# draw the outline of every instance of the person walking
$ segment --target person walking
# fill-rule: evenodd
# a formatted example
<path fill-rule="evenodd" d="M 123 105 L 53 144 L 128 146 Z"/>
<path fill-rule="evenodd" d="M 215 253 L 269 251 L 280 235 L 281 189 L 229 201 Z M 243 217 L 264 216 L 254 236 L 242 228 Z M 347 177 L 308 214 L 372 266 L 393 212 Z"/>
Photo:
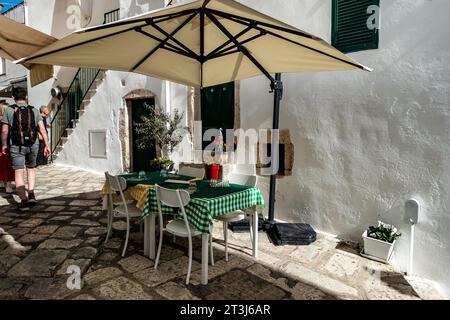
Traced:
<path fill-rule="evenodd" d="M 13 192 L 12 186 L 11 182 L 15 180 L 14 171 L 12 167 L 12 161 L 10 156 L 7 152 L 6 154 L 0 153 L 0 183 L 5 187 L 5 191 L 9 194 Z M 5 110 L 9 107 L 8 103 L 4 100 L 0 100 L 0 121 L 2 120 Z"/>
<path fill-rule="evenodd" d="M 39 148 L 37 158 L 37 166 L 41 166 L 49 164 L 48 163 L 48 157 L 46 157 L 44 153 L 45 147 L 45 143 L 42 135 L 38 133 L 39 141 Z M 49 110 L 47 106 L 41 106 L 40 111 L 43 121 L 44 126 L 48 137 L 48 128 L 50 127 L 49 122 Z"/>
<path fill-rule="evenodd" d="M 16 103 L 5 110 L 1 121 L 2 125 L 2 153 L 6 155 L 8 148 L 8 139 L 10 143 L 9 149 L 15 174 L 16 193 L 20 197 L 21 201 L 19 208 L 20 211 L 28 211 L 31 205 L 36 204 L 36 199 L 34 191 L 36 176 L 36 162 L 39 145 L 38 138 L 38 132 L 43 136 L 45 146 L 44 154 L 47 158 L 50 154 L 49 143 L 42 117 L 39 110 L 27 104 L 28 99 L 26 89 L 19 87 L 13 88 L 13 97 Z M 25 186 L 24 179 L 25 170 L 27 174 L 28 186 L 28 191 Z"/>

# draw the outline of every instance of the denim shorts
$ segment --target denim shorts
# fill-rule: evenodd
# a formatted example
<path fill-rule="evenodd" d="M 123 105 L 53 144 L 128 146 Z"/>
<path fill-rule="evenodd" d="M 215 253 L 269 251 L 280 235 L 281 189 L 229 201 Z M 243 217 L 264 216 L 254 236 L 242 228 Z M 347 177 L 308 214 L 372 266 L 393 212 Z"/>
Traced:
<path fill-rule="evenodd" d="M 29 168 L 31 169 L 36 167 L 36 161 L 39 148 L 39 144 L 35 143 L 32 147 L 21 146 L 17 146 L 11 145 L 9 151 L 10 149 L 10 153 L 12 160 L 12 165 L 14 170 Z"/>

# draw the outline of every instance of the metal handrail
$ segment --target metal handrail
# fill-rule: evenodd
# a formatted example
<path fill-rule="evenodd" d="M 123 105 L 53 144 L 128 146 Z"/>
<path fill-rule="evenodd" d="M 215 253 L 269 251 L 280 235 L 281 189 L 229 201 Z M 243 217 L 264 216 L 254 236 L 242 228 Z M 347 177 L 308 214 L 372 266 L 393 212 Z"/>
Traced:
<path fill-rule="evenodd" d="M 67 91 L 58 107 L 56 112 L 52 119 L 50 127 L 51 127 L 50 147 L 51 151 L 51 160 L 53 160 L 54 153 L 60 144 L 67 130 L 79 117 L 79 109 L 86 97 L 94 82 L 102 70 L 100 69 L 84 68 L 80 68 L 75 75 Z M 104 24 L 108 23 L 120 18 L 120 9 L 117 9 L 104 13 Z M 70 101 L 70 99 L 74 99 L 74 101 Z"/>
<path fill-rule="evenodd" d="M 116 21 L 120 19 L 120 9 L 116 9 L 105 13 L 104 15 L 104 19 L 103 24 L 104 24 Z"/>
<path fill-rule="evenodd" d="M 57 111 L 53 117 L 51 123 L 52 125 L 55 120 L 61 108 L 61 107 L 64 103 L 67 97 L 67 95 L 64 95 L 62 102 L 58 105 L 58 107 Z M 69 86 L 69 91 L 74 84 L 81 70 L 81 68 L 77 70 L 77 72 L 74 77 L 70 85 Z"/>
<path fill-rule="evenodd" d="M 59 104 L 58 109 L 51 122 L 51 127 L 52 131 L 51 138 L 51 150 L 52 158 L 53 160 L 53 155 L 57 148 L 60 144 L 65 132 L 79 117 L 78 111 L 80 106 L 83 102 L 101 70 L 97 69 L 80 68 L 77 73 L 64 97 L 63 101 Z M 73 98 L 76 101 L 68 101 Z"/>

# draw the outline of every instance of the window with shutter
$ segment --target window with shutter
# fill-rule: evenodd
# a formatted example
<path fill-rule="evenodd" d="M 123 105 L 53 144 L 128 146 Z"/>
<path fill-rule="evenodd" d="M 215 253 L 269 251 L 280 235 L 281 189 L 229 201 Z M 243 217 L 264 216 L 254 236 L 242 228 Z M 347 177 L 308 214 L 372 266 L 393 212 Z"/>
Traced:
<path fill-rule="evenodd" d="M 332 45 L 341 51 L 345 53 L 373 49 L 377 49 L 379 42 L 379 10 L 380 0 L 333 0 L 332 11 Z"/>

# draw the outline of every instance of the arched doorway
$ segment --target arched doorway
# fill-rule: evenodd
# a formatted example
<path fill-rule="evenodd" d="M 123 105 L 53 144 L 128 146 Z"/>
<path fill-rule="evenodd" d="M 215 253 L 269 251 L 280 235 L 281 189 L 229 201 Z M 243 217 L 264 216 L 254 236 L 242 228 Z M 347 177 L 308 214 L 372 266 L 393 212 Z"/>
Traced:
<path fill-rule="evenodd" d="M 135 172 L 142 171 L 150 171 L 150 161 L 155 158 L 156 158 L 159 152 L 155 146 L 142 149 L 138 148 L 137 141 L 140 136 L 136 131 L 136 123 L 142 123 L 142 116 L 148 115 L 150 111 L 148 108 L 154 108 L 159 109 L 159 102 L 156 95 L 151 91 L 143 89 L 138 89 L 130 92 L 123 98 L 126 106 L 121 115 L 120 124 L 120 132 L 122 148 L 122 154 L 124 167 L 124 171 L 131 171 Z"/>

